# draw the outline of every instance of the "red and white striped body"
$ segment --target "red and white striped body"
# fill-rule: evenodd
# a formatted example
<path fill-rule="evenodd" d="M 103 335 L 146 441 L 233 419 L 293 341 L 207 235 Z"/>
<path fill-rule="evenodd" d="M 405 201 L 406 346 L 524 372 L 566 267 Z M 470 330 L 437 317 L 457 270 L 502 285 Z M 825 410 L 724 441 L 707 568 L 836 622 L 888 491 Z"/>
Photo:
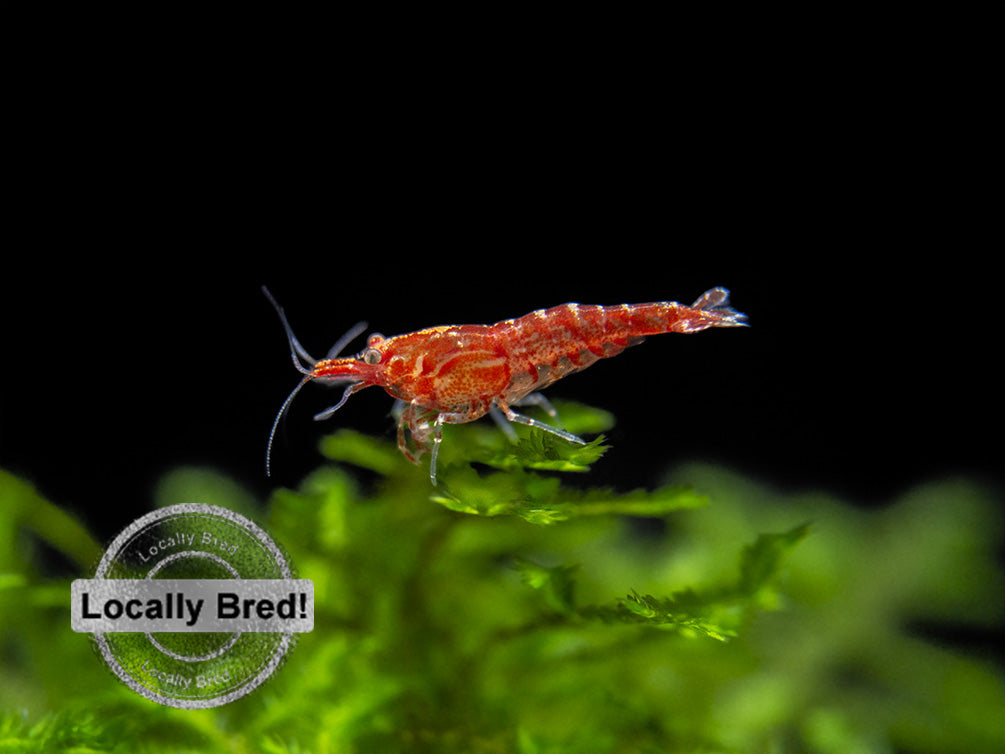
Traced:
<path fill-rule="evenodd" d="M 559 429 L 513 412 L 512 407 L 529 400 L 537 391 L 574 372 L 641 342 L 646 336 L 670 332 L 691 333 L 713 327 L 744 326 L 745 316 L 727 307 L 728 292 L 720 287 L 706 292 L 691 307 L 672 302 L 608 306 L 566 304 L 491 325 L 440 326 L 390 338 L 372 335 L 365 350 L 356 357 L 309 361 L 311 368 L 303 371 L 308 380 L 350 382 L 342 401 L 350 394 L 368 386 L 380 386 L 405 405 L 399 418 L 399 448 L 413 461 L 429 448 L 430 435 L 434 441 L 431 474 L 435 484 L 435 455 L 442 423 L 467 423 L 497 409 L 509 420 L 532 425 L 574 442 L 584 441 Z M 307 356 L 286 325 L 294 356 Z M 341 403 L 318 417 L 328 417 Z M 417 450 L 411 451 L 408 434 Z"/>
<path fill-rule="evenodd" d="M 469 325 L 436 327 L 392 338 L 371 340 L 370 347 L 381 354 L 371 379 L 404 402 L 439 412 L 464 415 L 467 422 L 485 414 L 494 403 L 502 408 L 517 404 L 528 395 L 574 372 L 587 368 L 600 359 L 617 355 L 627 347 L 640 343 L 646 336 L 670 332 L 689 333 L 717 326 L 742 326 L 744 316 L 724 307 L 726 293 L 716 288 L 690 307 L 671 302 L 613 306 L 566 304 L 490 325 Z M 326 376 L 325 369 L 318 363 L 319 376 Z"/>
<path fill-rule="evenodd" d="M 530 393 L 544 388 L 567 375 L 584 369 L 601 359 L 618 355 L 626 348 L 641 343 L 646 336 L 672 332 L 684 333 L 695 332 L 709 327 L 742 324 L 735 313 L 725 314 L 721 311 L 708 311 L 671 302 L 659 302 L 613 306 L 582 305 L 571 303 L 549 309 L 536 311 L 517 319 L 500 322 L 492 327 L 495 337 L 507 344 L 508 358 L 513 374 L 504 396 L 513 404 Z"/>

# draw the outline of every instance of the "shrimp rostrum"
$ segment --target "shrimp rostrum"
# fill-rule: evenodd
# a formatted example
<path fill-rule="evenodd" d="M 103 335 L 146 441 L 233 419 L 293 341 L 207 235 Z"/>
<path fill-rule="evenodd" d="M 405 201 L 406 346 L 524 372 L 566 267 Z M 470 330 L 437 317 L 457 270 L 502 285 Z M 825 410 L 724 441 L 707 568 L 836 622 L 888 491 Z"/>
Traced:
<path fill-rule="evenodd" d="M 746 316 L 728 307 L 728 290 L 713 287 L 690 306 L 669 302 L 599 306 L 570 303 L 489 325 L 438 326 L 394 337 L 370 334 L 364 349 L 353 357 L 339 357 L 340 351 L 367 328 L 361 322 L 344 335 L 321 361 L 311 357 L 294 335 L 281 307 L 263 286 L 263 290 L 278 313 L 286 333 L 295 367 L 305 376 L 281 406 L 270 433 L 266 462 L 267 473 L 276 426 L 299 390 L 309 382 L 346 386 L 339 402 L 313 417 L 318 421 L 331 417 L 354 393 L 371 386 L 379 386 L 400 402 L 397 437 L 399 450 L 414 464 L 427 451 L 431 452 L 430 479 L 436 485 L 436 462 L 444 424 L 468 423 L 490 413 L 512 435 L 511 422 L 528 425 L 553 434 L 571 443 L 586 444 L 582 439 L 557 427 L 517 412 L 513 408 L 533 404 L 543 407 L 550 417 L 556 415 L 547 400 L 538 392 L 556 381 L 641 342 L 646 336 L 664 333 L 693 333 L 713 327 L 745 326 Z"/>

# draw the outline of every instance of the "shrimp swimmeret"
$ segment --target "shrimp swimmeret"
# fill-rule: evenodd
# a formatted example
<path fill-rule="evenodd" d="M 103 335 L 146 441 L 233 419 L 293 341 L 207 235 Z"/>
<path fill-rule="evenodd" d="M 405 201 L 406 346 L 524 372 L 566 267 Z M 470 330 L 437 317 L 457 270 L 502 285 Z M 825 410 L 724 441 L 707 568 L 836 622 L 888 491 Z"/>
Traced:
<path fill-rule="evenodd" d="M 398 419 L 398 447 L 409 460 L 416 463 L 423 453 L 431 450 L 430 479 L 436 485 L 436 461 L 444 424 L 468 423 L 490 413 L 506 428 L 506 421 L 530 425 L 574 443 L 585 444 L 581 437 L 514 411 L 513 406 L 540 405 L 553 417 L 555 411 L 538 391 L 560 379 L 641 342 L 646 336 L 664 333 L 693 333 L 712 327 L 745 326 L 746 316 L 728 307 L 728 290 L 716 287 L 704 293 L 691 307 L 672 302 L 599 306 L 570 303 L 489 325 L 439 326 L 389 338 L 374 333 L 368 337 L 366 348 L 354 357 L 338 357 L 342 349 L 366 328 L 366 323 L 358 323 L 337 342 L 324 359 L 314 360 L 296 339 L 281 307 L 263 286 L 264 292 L 278 312 L 287 336 L 295 368 L 305 376 L 283 403 L 273 424 L 266 459 L 267 474 L 275 427 L 300 389 L 309 381 L 347 385 L 339 402 L 315 416 L 316 421 L 331 417 L 352 394 L 371 386 L 381 386 L 403 406 Z"/>

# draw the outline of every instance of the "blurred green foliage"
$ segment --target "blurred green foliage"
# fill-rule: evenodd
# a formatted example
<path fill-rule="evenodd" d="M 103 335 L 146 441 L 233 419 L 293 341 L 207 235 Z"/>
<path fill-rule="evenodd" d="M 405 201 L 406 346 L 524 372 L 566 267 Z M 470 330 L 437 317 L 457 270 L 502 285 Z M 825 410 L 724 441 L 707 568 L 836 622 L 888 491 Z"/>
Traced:
<path fill-rule="evenodd" d="M 691 752 L 999 752 L 1005 750 L 1005 685 L 999 666 L 979 653 L 928 639 L 916 627 L 942 624 L 990 630 L 1002 625 L 1004 575 L 994 555 L 1002 535 L 999 503 L 974 482 L 946 480 L 921 486 L 880 510 L 862 510 L 823 494 L 785 494 L 712 465 L 684 465 L 669 471 L 665 488 L 624 493 L 569 484 L 604 453 L 603 439 L 580 448 L 527 428 L 513 445 L 488 423 L 446 428 L 439 486 L 431 487 L 426 468 L 411 466 L 391 443 L 344 430 L 322 440 L 322 451 L 332 462 L 260 505 L 232 481 L 204 469 L 180 469 L 163 480 L 154 503 L 202 502 L 231 507 L 257 520 L 288 552 L 299 576 L 315 582 L 315 630 L 300 636 L 285 665 L 262 687 L 230 705 L 210 710 L 177 710 L 146 701 L 118 681 L 93 651 L 88 637 L 70 631 L 68 581 L 49 576 L 39 548 L 55 548 L 87 577 L 102 549 L 84 527 L 22 480 L 0 470 L 0 752 L 445 752 L 525 754 Z M 572 432 L 600 432 L 611 426 L 611 416 L 582 406 L 562 406 L 559 413 Z"/>

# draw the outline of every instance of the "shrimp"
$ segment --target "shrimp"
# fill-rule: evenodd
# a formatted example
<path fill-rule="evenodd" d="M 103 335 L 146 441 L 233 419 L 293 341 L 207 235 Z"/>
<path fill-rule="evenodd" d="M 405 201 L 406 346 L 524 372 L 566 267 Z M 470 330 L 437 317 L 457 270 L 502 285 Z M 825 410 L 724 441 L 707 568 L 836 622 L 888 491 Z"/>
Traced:
<path fill-rule="evenodd" d="M 346 386 L 339 402 L 314 416 L 315 420 L 329 419 L 355 392 L 378 385 L 398 401 L 397 444 L 406 459 L 416 464 L 424 453 L 430 452 L 430 481 L 436 486 L 436 464 L 444 424 L 461 424 L 490 415 L 512 436 L 511 423 L 523 424 L 551 433 L 571 443 L 585 444 L 584 440 L 560 428 L 516 412 L 513 408 L 536 404 L 557 421 L 553 407 L 539 391 L 566 376 L 642 342 L 646 336 L 670 332 L 691 333 L 714 327 L 746 326 L 746 316 L 728 307 L 728 290 L 719 287 L 706 291 L 691 307 L 672 302 L 598 306 L 569 303 L 489 325 L 438 326 L 394 337 L 371 333 L 362 351 L 353 357 L 339 357 L 339 352 L 368 327 L 363 321 L 349 330 L 332 348 L 323 360 L 314 360 L 295 337 L 282 308 L 263 285 L 263 292 L 277 311 L 287 337 L 294 366 L 304 377 L 282 404 L 270 431 L 266 456 L 266 471 L 269 475 L 271 449 L 277 425 L 296 395 L 309 382 Z"/>

